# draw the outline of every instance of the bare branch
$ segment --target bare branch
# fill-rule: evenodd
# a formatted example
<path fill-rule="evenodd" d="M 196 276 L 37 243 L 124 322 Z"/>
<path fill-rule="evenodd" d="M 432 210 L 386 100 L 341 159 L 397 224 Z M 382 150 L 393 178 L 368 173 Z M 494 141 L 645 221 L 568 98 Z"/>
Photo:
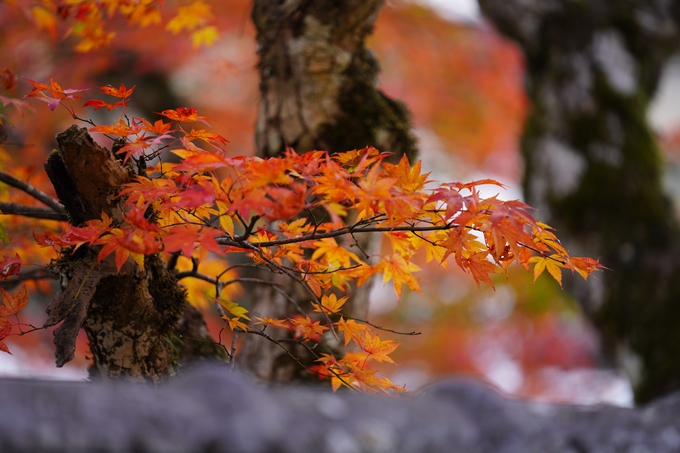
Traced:
<path fill-rule="evenodd" d="M 343 315 L 345 319 L 350 319 L 356 321 L 366 324 L 376 329 L 400 335 L 413 336 L 420 335 L 423 333 L 414 331 L 408 332 L 402 332 L 386 328 L 381 325 L 377 325 L 365 320 L 360 319 L 349 316 Z"/>
<path fill-rule="evenodd" d="M 17 284 L 24 281 L 34 280 L 49 279 L 56 279 L 55 275 L 46 269 L 42 268 L 39 268 L 31 270 L 22 272 L 21 274 L 11 277 L 5 280 L 0 281 L 0 286 L 5 288 L 5 289 L 14 287 Z"/>
<path fill-rule="evenodd" d="M 0 180 L 6 184 L 21 190 L 33 197 L 44 204 L 52 208 L 55 212 L 65 214 L 65 208 L 55 199 L 26 182 L 18 179 L 4 172 L 0 171 Z"/>
<path fill-rule="evenodd" d="M 58 212 L 50 208 L 45 208 L 22 205 L 23 204 L 4 202 L 0 202 L 0 208 L 1 214 L 8 215 L 20 215 L 26 217 L 62 221 L 67 221 L 69 220 L 65 212 Z"/>

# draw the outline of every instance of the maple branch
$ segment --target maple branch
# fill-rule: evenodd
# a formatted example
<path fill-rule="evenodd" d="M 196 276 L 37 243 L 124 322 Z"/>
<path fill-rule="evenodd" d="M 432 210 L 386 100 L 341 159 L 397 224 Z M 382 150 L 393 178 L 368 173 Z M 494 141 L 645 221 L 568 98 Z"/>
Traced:
<path fill-rule="evenodd" d="M 214 285 L 219 285 L 220 289 L 235 283 L 246 282 L 264 284 L 274 286 L 282 286 L 281 284 L 261 279 L 248 277 L 240 277 L 225 282 L 221 282 L 217 279 L 200 273 L 194 270 L 177 273 L 175 277 L 179 280 L 191 277 L 205 281 Z"/>
<path fill-rule="evenodd" d="M 386 227 L 366 227 L 356 228 L 353 226 L 349 226 L 323 233 L 314 233 L 294 238 L 278 239 L 279 240 L 256 242 L 252 243 L 244 240 L 239 241 L 233 240 L 227 237 L 219 237 L 215 238 L 219 245 L 228 245 L 241 248 L 251 248 L 243 246 L 246 244 L 263 248 L 302 242 L 318 239 L 339 237 L 347 234 L 377 232 L 389 232 L 400 231 L 413 232 L 437 231 L 448 230 L 459 226 L 454 223 L 448 223 L 444 225 L 419 227 L 414 225 L 408 226 Z"/>
<path fill-rule="evenodd" d="M 0 202 L 0 214 L 9 215 L 20 215 L 26 217 L 60 221 L 69 221 L 68 217 L 65 212 L 58 212 L 50 208 L 45 208 L 23 205 L 18 203 Z"/>
<path fill-rule="evenodd" d="M 15 287 L 18 283 L 29 280 L 56 279 L 56 276 L 47 270 L 42 268 L 31 270 L 9 278 L 0 282 L 0 286 L 6 289 L 10 289 Z"/>
<path fill-rule="evenodd" d="M 65 209 L 58 201 L 30 184 L 4 172 L 0 171 L 0 180 L 6 184 L 21 190 L 33 197 L 44 204 L 52 208 L 55 212 L 65 214 Z"/>
<path fill-rule="evenodd" d="M 249 225 L 244 224 L 245 230 L 243 235 L 235 237 L 234 240 L 235 242 L 239 242 L 247 240 L 247 238 L 251 235 L 257 221 L 259 221 L 260 217 L 256 215 L 251 218 Z"/>
<path fill-rule="evenodd" d="M 553 257 L 548 254 L 549 252 L 542 251 L 535 248 L 531 246 L 525 244 L 521 242 L 518 242 L 518 246 L 519 245 L 535 252 L 539 254 L 545 258 L 548 259 L 552 260 L 561 264 L 566 265 L 566 262 Z"/>
<path fill-rule="evenodd" d="M 411 336 L 421 335 L 423 333 L 414 331 L 408 332 L 402 332 L 386 328 L 381 325 L 377 325 L 370 322 L 366 320 L 361 319 L 343 315 L 346 319 L 350 319 L 356 321 L 366 324 L 376 329 L 400 335 Z"/>
<path fill-rule="evenodd" d="M 318 298 L 314 292 L 305 281 L 296 275 L 291 271 L 287 268 L 266 257 L 262 251 L 258 246 L 254 245 L 247 241 L 241 241 L 240 246 L 254 251 L 265 261 L 270 265 L 281 272 L 285 274 L 301 285 L 310 294 L 312 298 L 315 303 L 320 304 L 320 302 Z"/>
<path fill-rule="evenodd" d="M 296 300 L 280 288 L 276 287 L 272 288 L 280 294 L 290 302 L 303 316 L 307 314 L 299 305 Z"/>
<path fill-rule="evenodd" d="M 268 340 L 282 348 L 286 353 L 290 357 L 299 365 L 306 370 L 319 376 L 323 375 L 317 371 L 312 369 L 304 364 L 282 344 L 283 341 L 294 342 L 303 346 L 313 355 L 317 358 L 319 357 L 311 348 L 302 341 L 293 339 L 287 340 L 277 340 L 265 333 L 264 329 L 261 331 L 253 330 L 245 331 L 245 333 L 258 335 Z M 333 370 L 327 368 L 327 370 L 342 382 L 347 387 L 359 393 L 361 393 L 342 378 L 340 374 Z"/>

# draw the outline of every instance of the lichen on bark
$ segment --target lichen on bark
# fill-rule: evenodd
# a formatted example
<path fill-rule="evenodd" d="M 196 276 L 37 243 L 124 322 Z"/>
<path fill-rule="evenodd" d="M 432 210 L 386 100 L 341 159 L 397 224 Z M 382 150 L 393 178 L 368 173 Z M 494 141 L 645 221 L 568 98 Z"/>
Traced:
<path fill-rule="evenodd" d="M 256 127 L 256 152 L 261 157 L 276 157 L 289 146 L 300 153 L 315 150 L 341 152 L 373 146 L 379 150 L 393 153 L 389 160 L 398 161 L 404 153 L 413 162 L 417 152 L 416 140 L 412 132 L 409 112 L 403 104 L 386 96 L 377 88 L 379 68 L 376 58 L 365 46 L 365 39 L 372 29 L 384 0 L 295 0 L 278 3 L 262 0 L 255 0 L 252 17 L 257 30 L 261 96 Z M 242 368 L 263 379 L 279 381 L 290 381 L 305 376 L 304 369 L 277 345 L 255 335 L 247 335 L 237 361 Z M 276 280 L 282 287 L 264 286 L 253 289 L 251 296 L 251 313 L 255 316 L 290 317 L 297 311 L 291 299 L 304 308 L 310 300 L 293 280 L 262 274 L 261 278 Z M 357 317 L 363 317 L 367 312 L 369 284 L 350 290 L 352 296 L 345 307 L 348 312 Z M 365 235 L 358 238 L 360 247 L 370 255 L 377 242 L 375 237 Z M 314 359 L 303 347 L 292 347 L 291 352 L 304 363 L 311 364 Z M 268 332 L 276 339 L 290 340 L 287 333 Z"/>

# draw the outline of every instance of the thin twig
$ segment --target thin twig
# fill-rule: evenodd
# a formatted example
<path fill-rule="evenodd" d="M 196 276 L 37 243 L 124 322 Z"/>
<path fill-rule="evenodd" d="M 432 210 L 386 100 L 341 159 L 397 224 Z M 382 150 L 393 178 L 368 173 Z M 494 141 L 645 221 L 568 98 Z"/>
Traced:
<path fill-rule="evenodd" d="M 420 332 L 413 331 L 409 332 L 402 332 L 386 328 L 381 325 L 377 325 L 372 323 L 368 321 L 353 317 L 343 315 L 344 318 L 349 319 L 363 323 L 368 325 L 376 329 L 400 335 L 414 336 L 423 334 Z"/>
<path fill-rule="evenodd" d="M 0 180 L 6 184 L 21 190 L 33 197 L 44 204 L 50 207 L 56 212 L 64 214 L 66 213 L 64 206 L 59 203 L 60 202 L 30 184 L 4 172 L 0 171 Z"/>
<path fill-rule="evenodd" d="M 363 227 L 357 228 L 350 226 L 322 233 L 314 233 L 298 237 L 281 239 L 270 241 L 255 242 L 241 241 L 235 241 L 226 237 L 219 237 L 215 239 L 220 245 L 228 245 L 236 247 L 249 249 L 250 247 L 244 245 L 249 245 L 264 248 L 302 242 L 318 239 L 329 238 L 358 233 L 383 232 L 405 231 L 410 232 L 439 231 L 452 229 L 458 227 L 458 224 L 448 223 L 448 224 L 436 226 L 426 226 L 420 227 L 413 225 L 409 226 L 387 227 Z"/>
<path fill-rule="evenodd" d="M 320 373 L 316 371 L 311 369 L 303 363 L 283 345 L 281 341 L 275 339 L 270 336 L 263 331 L 250 330 L 245 333 L 251 334 L 255 334 L 263 337 L 282 348 L 287 354 L 290 357 L 299 365 L 306 370 L 310 372 L 315 374 L 320 375 Z M 331 369 L 327 368 L 327 370 L 331 373 L 349 388 L 359 393 L 359 391 L 344 380 L 340 374 L 335 371 Z M 316 357 L 318 358 L 318 355 L 314 353 L 312 349 L 307 345 L 303 342 L 298 340 L 292 340 L 305 347 L 309 351 Z"/>
<path fill-rule="evenodd" d="M 45 269 L 40 268 L 24 272 L 18 275 L 9 278 L 0 282 L 0 286 L 7 289 L 12 288 L 21 282 L 31 280 L 56 279 L 55 275 Z"/>
<path fill-rule="evenodd" d="M 61 212 L 57 212 L 50 208 L 45 208 L 22 205 L 23 204 L 4 202 L 0 202 L 0 208 L 1 214 L 8 215 L 20 215 L 26 217 L 36 218 L 49 220 L 68 221 L 67 213 Z"/>

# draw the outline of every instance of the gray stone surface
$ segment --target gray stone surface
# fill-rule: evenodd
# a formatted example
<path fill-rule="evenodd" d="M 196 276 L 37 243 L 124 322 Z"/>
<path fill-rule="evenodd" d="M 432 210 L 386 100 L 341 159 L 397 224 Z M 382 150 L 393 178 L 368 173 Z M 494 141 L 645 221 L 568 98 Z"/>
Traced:
<path fill-rule="evenodd" d="M 11 379 L 0 380 L 0 452 L 133 452 L 344 453 L 409 453 L 442 452 L 497 453 L 680 453 L 680 394 L 670 395 L 644 408 L 632 409 L 603 406 L 576 406 L 540 404 L 507 399 L 482 384 L 467 380 L 459 380 L 434 386 L 413 397 L 393 398 L 360 395 L 353 392 L 332 393 L 318 388 L 288 387 L 267 388 L 253 383 L 223 367 L 203 367 L 189 372 L 171 382 L 159 387 L 120 382 L 77 383 Z"/>

